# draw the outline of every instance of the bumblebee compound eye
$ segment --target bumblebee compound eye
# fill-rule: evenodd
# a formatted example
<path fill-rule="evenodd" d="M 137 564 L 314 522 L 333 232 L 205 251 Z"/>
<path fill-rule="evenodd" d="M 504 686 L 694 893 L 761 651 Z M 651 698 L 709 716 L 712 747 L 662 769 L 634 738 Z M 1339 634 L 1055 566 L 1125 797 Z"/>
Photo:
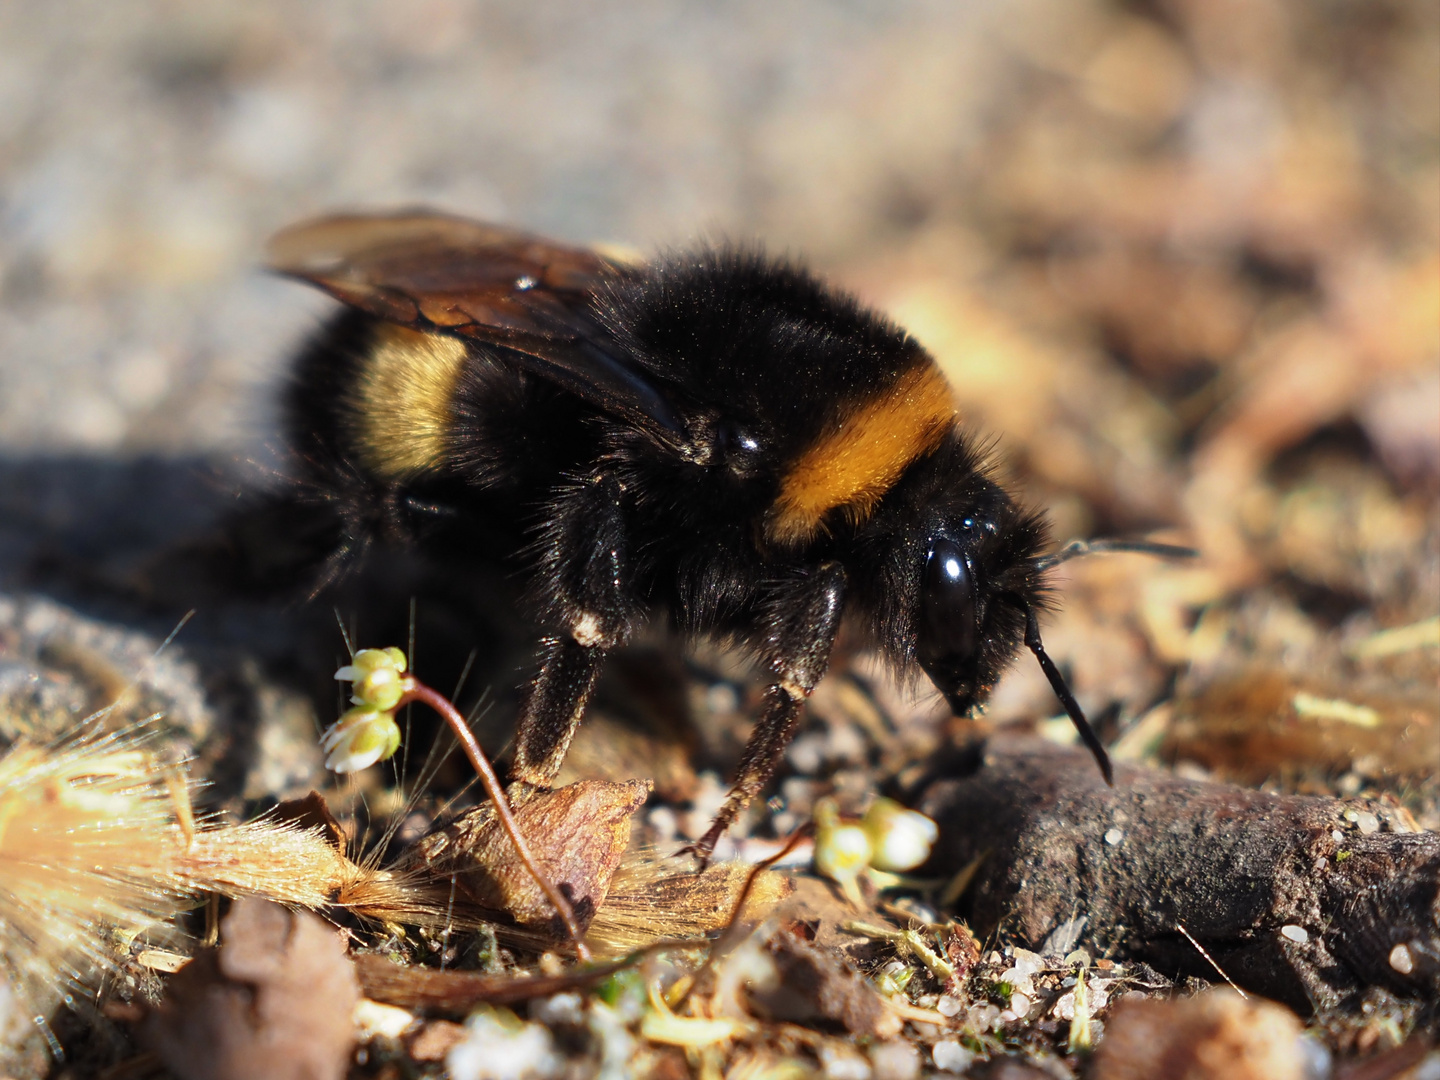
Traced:
<path fill-rule="evenodd" d="M 964 714 L 977 703 L 977 662 L 981 635 L 978 587 L 973 566 L 959 545 L 943 536 L 933 542 L 923 571 L 917 632 L 917 659 L 957 714 Z"/>

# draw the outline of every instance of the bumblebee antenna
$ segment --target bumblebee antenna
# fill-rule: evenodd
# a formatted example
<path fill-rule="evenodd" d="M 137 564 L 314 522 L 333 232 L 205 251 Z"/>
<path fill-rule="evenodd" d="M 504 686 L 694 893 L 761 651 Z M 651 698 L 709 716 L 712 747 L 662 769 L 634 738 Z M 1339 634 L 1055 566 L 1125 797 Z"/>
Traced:
<path fill-rule="evenodd" d="M 1037 569 L 1043 571 L 1075 558 L 1095 554 L 1128 552 L 1148 554 L 1163 558 L 1182 559 L 1199 557 L 1199 552 L 1192 548 L 1142 540 L 1103 539 L 1089 540 L 1076 539 L 1069 542 L 1053 554 L 1036 560 L 1035 565 Z"/>
<path fill-rule="evenodd" d="M 1113 769 L 1106 750 L 1064 680 L 1058 669 L 1044 649 L 1039 632 L 1038 620 L 1032 607 L 1025 605 L 1026 623 L 1024 643 L 1035 655 L 1054 692 L 1064 707 L 1081 739 L 1092 754 L 1108 786 L 1114 787 Z"/>

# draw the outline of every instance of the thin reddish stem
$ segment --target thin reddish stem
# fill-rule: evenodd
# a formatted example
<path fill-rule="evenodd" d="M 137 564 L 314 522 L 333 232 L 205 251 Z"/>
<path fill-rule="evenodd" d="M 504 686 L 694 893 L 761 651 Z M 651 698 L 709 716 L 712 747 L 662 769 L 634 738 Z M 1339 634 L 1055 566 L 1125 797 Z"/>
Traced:
<path fill-rule="evenodd" d="M 525 841 L 496 772 L 461 714 L 446 697 L 410 676 L 408 690 L 397 707 L 413 700 L 429 706 L 443 718 L 456 735 L 490 799 L 500 822 L 523 864 L 559 914 L 572 940 L 578 957 L 582 960 L 589 960 L 591 956 L 571 906 L 567 899 L 542 871 Z"/>

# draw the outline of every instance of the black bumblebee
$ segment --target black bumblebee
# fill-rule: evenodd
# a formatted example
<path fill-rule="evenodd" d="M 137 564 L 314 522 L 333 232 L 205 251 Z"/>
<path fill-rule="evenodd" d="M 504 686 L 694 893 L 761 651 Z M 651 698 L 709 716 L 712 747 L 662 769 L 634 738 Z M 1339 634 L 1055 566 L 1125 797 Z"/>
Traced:
<path fill-rule="evenodd" d="M 288 424 L 305 482 L 337 506 L 345 523 L 336 563 L 374 539 L 415 543 L 446 529 L 478 558 L 520 559 L 528 577 L 532 616 L 547 633 L 518 729 L 511 780 L 543 788 L 554 780 L 606 657 L 653 610 L 664 610 L 680 633 L 718 635 L 751 649 L 767 667 L 771 682 L 730 797 L 696 849 L 702 859 L 776 769 L 806 700 L 824 674 L 840 621 L 850 618 L 898 669 L 922 669 L 959 716 L 982 704 L 1022 643 L 1030 648 L 1109 779 L 1109 761 L 1041 644 L 1036 614 L 1046 607 L 1047 527 L 1041 515 L 1016 505 L 958 423 L 950 389 L 933 359 L 903 331 L 795 265 L 739 249 L 704 249 L 637 266 L 504 228 L 428 212 L 328 217 L 289 228 L 271 244 L 273 268 L 318 285 L 349 306 L 302 352 L 288 401 Z"/>

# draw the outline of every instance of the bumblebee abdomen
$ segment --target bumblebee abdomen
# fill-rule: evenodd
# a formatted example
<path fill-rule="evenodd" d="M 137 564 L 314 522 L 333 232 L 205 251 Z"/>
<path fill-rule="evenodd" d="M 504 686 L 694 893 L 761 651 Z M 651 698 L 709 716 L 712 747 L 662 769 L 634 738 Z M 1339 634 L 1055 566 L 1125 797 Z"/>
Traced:
<path fill-rule="evenodd" d="M 398 484 L 437 467 L 444 458 L 453 421 L 455 393 L 469 356 L 466 344 L 456 338 L 408 329 L 349 309 L 330 322 L 307 345 L 298 360 L 285 405 L 291 439 L 312 472 L 360 474 L 384 486 Z"/>
<path fill-rule="evenodd" d="M 365 467 L 379 479 L 402 481 L 442 466 L 447 458 L 454 418 L 455 393 L 470 352 L 463 341 L 449 335 L 423 332 L 388 323 L 375 324 L 370 347 L 356 372 L 348 406 L 352 413 L 355 450 Z"/>

